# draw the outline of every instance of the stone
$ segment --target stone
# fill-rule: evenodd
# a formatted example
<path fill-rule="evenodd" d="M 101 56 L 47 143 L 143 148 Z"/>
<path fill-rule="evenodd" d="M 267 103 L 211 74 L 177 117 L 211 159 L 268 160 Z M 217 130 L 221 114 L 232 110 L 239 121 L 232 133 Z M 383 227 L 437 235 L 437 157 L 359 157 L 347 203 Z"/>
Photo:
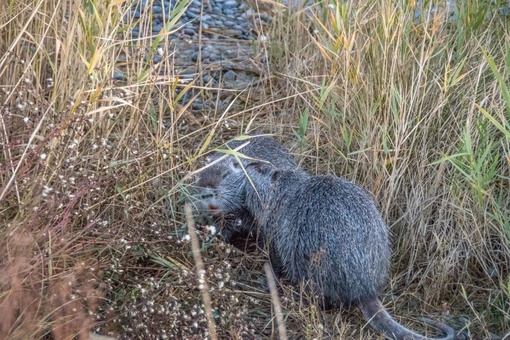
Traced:
<path fill-rule="evenodd" d="M 115 71 L 113 75 L 113 79 L 116 80 L 125 80 L 127 79 L 123 72 L 119 71 Z"/>
<path fill-rule="evenodd" d="M 194 110 L 204 110 L 205 106 L 205 105 L 197 100 L 194 103 L 193 101 L 192 108 Z"/>
<path fill-rule="evenodd" d="M 162 30 L 163 26 L 162 22 L 157 24 L 152 26 L 152 32 L 154 33 L 158 33 Z"/>
<path fill-rule="evenodd" d="M 191 60 L 195 62 L 198 61 L 199 53 L 198 51 L 194 51 L 191 56 Z M 201 51 L 200 58 L 201 56 L 201 61 L 209 57 L 210 53 L 207 51 Z"/>
<path fill-rule="evenodd" d="M 238 7 L 239 5 L 239 3 L 235 0 L 228 0 L 223 3 L 224 8 L 225 6 Z"/>
<path fill-rule="evenodd" d="M 230 70 L 226 72 L 222 75 L 223 80 L 227 81 L 231 81 L 235 80 L 236 77 L 236 73 L 234 71 Z"/>
<path fill-rule="evenodd" d="M 161 62 L 162 61 L 162 57 L 161 55 L 157 55 L 153 57 L 153 60 L 154 64 L 157 64 Z"/>
<path fill-rule="evenodd" d="M 224 59 L 235 57 L 240 53 L 236 48 L 222 42 L 229 38 L 240 39 L 254 39 L 249 30 L 253 28 L 250 17 L 254 10 L 246 3 L 239 0 L 192 0 L 188 7 L 173 29 L 180 28 L 177 32 L 169 34 L 167 41 L 177 44 L 179 60 L 185 59 L 193 61 L 215 62 Z M 165 26 L 166 21 L 170 19 L 169 14 L 179 0 L 133 0 L 129 13 L 123 18 L 128 24 L 144 16 L 151 15 L 151 24 L 145 23 L 141 26 L 137 25 L 130 30 L 131 38 L 135 39 L 142 36 L 158 34 Z M 198 47 L 198 34 L 201 26 L 204 43 L 199 59 Z M 226 78 L 235 78 L 237 74 L 226 72 Z M 152 60 L 157 63 L 162 61 L 162 56 L 157 56 Z M 262 20 L 270 17 L 266 14 Z M 183 43 L 188 41 L 188 45 Z"/>
<path fill-rule="evenodd" d="M 138 10 L 135 10 L 130 12 L 130 16 L 133 18 L 138 19 L 140 18 L 141 14 Z"/>
<path fill-rule="evenodd" d="M 194 28 L 185 27 L 182 31 L 184 34 L 192 35 L 191 36 L 195 34 L 196 32 Z"/>

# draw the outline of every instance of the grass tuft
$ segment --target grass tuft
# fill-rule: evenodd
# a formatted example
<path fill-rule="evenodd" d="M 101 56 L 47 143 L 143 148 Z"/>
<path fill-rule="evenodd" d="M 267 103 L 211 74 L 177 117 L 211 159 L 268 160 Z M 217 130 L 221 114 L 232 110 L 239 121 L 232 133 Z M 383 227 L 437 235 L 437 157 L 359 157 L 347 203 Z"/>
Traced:
<path fill-rule="evenodd" d="M 166 26 L 152 37 L 150 11 L 137 18 L 131 16 L 128 1 L 95 1 L 24 0 L 4 2 L 0 11 L 0 246 L 0 338 L 88 338 L 91 331 L 123 338 L 155 337 L 177 338 L 206 337 L 213 318 L 218 338 L 276 337 L 283 318 L 288 339 L 304 334 L 307 338 L 375 338 L 357 311 L 347 309 L 330 313 L 304 302 L 295 288 L 284 285 L 280 292 L 279 323 L 273 316 L 271 295 L 259 287 L 265 256 L 220 243 L 210 226 L 196 224 L 204 270 L 197 276 L 183 210 L 191 174 L 200 167 L 200 156 L 229 139 L 246 132 L 273 133 L 292 150 L 300 164 L 310 173 L 333 173 L 354 180 L 373 193 L 392 232 L 392 273 L 381 298 L 392 314 L 405 325 L 426 332 L 413 322 L 420 314 L 442 320 L 478 339 L 504 334 L 510 323 L 510 138 L 510 39 L 507 19 L 499 14 L 497 5 L 486 6 L 474 0 L 458 1 L 453 22 L 444 8 L 416 18 L 413 1 L 349 2 L 332 0 L 313 4 L 313 9 L 285 10 L 282 5 L 259 4 L 270 8 L 273 18 L 271 26 L 257 24 L 259 38 L 253 42 L 250 57 L 232 62 L 232 69 L 254 77 L 241 88 L 220 83 L 214 88 L 183 73 L 191 66 L 181 61 L 176 45 L 168 40 L 188 3 L 184 1 L 169 14 Z M 212 310 L 205 311 L 199 286 L 206 280 Z M 200 64 L 195 73 L 220 72 L 222 66 Z M 141 23 L 139 38 L 130 35 L 128 30 Z"/>

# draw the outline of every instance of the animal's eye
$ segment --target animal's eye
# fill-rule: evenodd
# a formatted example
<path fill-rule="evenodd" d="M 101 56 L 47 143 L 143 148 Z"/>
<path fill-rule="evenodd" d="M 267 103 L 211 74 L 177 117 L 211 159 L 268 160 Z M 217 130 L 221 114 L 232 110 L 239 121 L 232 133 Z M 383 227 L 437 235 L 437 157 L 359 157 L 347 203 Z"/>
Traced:
<path fill-rule="evenodd" d="M 277 181 L 280 177 L 281 176 L 281 172 L 279 171 L 274 171 L 271 177 L 271 183 L 273 183 Z"/>
<path fill-rule="evenodd" d="M 236 161 L 233 161 L 232 164 L 233 168 L 237 169 L 240 168 L 240 164 Z"/>
<path fill-rule="evenodd" d="M 228 175 L 228 173 L 223 173 L 225 174 L 222 174 L 221 178 L 222 176 L 222 179 L 225 179 Z"/>

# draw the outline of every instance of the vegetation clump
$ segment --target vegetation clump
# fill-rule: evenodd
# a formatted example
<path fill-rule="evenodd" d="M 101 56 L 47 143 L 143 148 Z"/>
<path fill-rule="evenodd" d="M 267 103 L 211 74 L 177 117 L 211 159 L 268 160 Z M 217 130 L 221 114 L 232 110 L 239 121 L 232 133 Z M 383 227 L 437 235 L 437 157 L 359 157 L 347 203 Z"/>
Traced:
<path fill-rule="evenodd" d="M 192 172 L 200 168 L 200 156 L 234 136 L 255 131 L 274 133 L 291 151 L 302 168 L 313 174 L 334 174 L 351 179 L 371 192 L 390 228 L 392 245 L 390 279 L 380 298 L 391 315 L 410 315 L 398 321 L 405 325 L 422 314 L 441 320 L 475 339 L 506 334 L 510 321 L 510 39 L 507 18 L 499 14 L 498 7 L 473 0 L 457 2 L 455 21 L 439 10 L 429 17 L 414 18 L 413 1 L 350 2 L 331 0 L 313 5 L 313 10 L 286 11 L 275 5 L 272 24 L 259 27 L 259 39 L 253 42 L 253 52 L 248 59 L 233 61 L 232 70 L 257 75 L 243 87 L 208 86 L 202 75 L 218 66 L 199 63 L 197 75 L 179 74 L 178 53 L 166 37 L 174 28 L 171 19 L 154 40 L 130 37 L 128 28 L 137 23 L 124 20 L 129 10 L 122 1 L 49 1 L 23 0 L 3 2 L 0 12 L 0 310 L 0 338 L 88 338 L 91 331 L 120 338 L 208 338 L 207 313 L 203 306 L 201 284 L 207 282 L 217 338 L 271 338 L 278 332 L 270 295 L 260 288 L 264 256 L 225 245 L 217 237 L 213 226 L 196 225 L 204 271 L 197 273 L 183 209 Z M 326 312 L 301 300 L 293 287 L 283 285 L 279 292 L 288 338 L 376 338 L 356 310 Z M 158 64 L 152 60 L 155 53 L 162 57 Z M 184 7 L 172 14 L 181 15 Z"/>

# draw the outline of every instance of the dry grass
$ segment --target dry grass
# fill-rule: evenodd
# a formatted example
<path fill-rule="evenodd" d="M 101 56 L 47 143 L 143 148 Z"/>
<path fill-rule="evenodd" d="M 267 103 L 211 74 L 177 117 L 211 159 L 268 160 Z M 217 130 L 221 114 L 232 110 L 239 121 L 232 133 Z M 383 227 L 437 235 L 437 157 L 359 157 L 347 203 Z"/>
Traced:
<path fill-rule="evenodd" d="M 341 2 L 319 5 L 317 15 L 277 12 L 271 28 L 261 28 L 269 40 L 257 44 L 254 55 L 266 57 L 267 64 L 253 58 L 261 79 L 244 90 L 215 91 L 179 78 L 172 62 L 175 53 L 170 45 L 163 42 L 163 63 L 144 62 L 145 55 L 155 53 L 147 40 L 130 40 L 122 31 L 123 2 L 81 1 L 74 2 L 25 0 L 5 2 L 0 10 L 0 143 L 0 316 L 0 338 L 87 338 L 90 330 L 122 337 L 203 338 L 208 329 L 183 213 L 188 172 L 198 168 L 197 158 L 206 150 L 247 129 L 276 133 L 306 169 L 318 173 L 333 173 L 355 180 L 374 194 L 391 229 L 393 243 L 392 276 L 382 297 L 388 308 L 406 325 L 421 314 L 443 319 L 477 339 L 488 338 L 490 332 L 503 335 L 510 329 L 510 97 L 508 90 L 510 67 L 510 39 L 507 19 L 465 0 L 457 24 L 447 24 L 443 16 L 413 24 L 412 9 L 401 1 L 369 2 L 349 7 Z M 276 337 L 277 327 L 270 295 L 258 288 L 265 257 L 231 248 L 216 240 L 205 226 L 197 226 L 218 338 Z M 374 338 L 357 311 L 327 313 L 295 299 L 291 287 L 283 287 L 281 301 L 288 337 L 325 338 Z M 217 92 L 236 103 L 227 109 L 212 105 L 210 110 L 192 111 L 192 100 L 184 105 L 178 100 L 188 92 L 214 102 Z M 123 82 L 112 80 L 118 67 L 127 75 Z"/>

